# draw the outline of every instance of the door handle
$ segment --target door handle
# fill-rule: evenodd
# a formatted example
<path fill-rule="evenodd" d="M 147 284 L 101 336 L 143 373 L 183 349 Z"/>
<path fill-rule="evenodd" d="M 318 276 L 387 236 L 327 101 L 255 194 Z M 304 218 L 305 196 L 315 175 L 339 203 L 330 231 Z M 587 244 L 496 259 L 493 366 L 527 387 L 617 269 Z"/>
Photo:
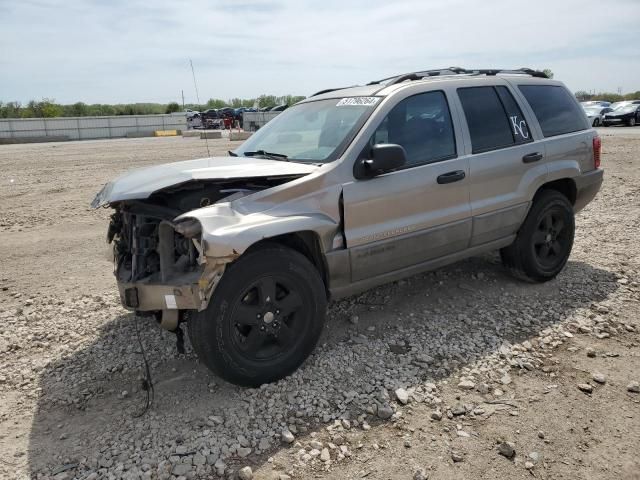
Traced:
<path fill-rule="evenodd" d="M 446 184 L 456 182 L 464 179 L 466 175 L 463 170 L 454 171 L 442 174 L 437 177 L 437 184 Z"/>
<path fill-rule="evenodd" d="M 535 153 L 528 154 L 522 157 L 522 161 L 525 163 L 532 163 L 541 160 L 544 156 L 540 153 L 537 152 Z"/>

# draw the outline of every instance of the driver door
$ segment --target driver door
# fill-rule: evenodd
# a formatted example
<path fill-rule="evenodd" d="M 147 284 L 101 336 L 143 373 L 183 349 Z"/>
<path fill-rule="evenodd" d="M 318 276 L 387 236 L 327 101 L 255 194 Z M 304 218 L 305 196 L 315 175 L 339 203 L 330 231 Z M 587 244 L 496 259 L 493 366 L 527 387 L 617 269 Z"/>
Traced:
<path fill-rule="evenodd" d="M 370 146 L 379 143 L 401 144 L 407 153 L 407 162 L 404 168 L 372 178 L 352 181 L 343 185 L 345 235 L 350 254 L 352 283 L 400 271 L 466 249 L 470 243 L 472 225 L 469 197 L 469 166 L 467 158 L 458 158 L 453 124 L 445 92 L 431 91 L 412 96 L 400 101 L 388 114 L 370 140 Z"/>

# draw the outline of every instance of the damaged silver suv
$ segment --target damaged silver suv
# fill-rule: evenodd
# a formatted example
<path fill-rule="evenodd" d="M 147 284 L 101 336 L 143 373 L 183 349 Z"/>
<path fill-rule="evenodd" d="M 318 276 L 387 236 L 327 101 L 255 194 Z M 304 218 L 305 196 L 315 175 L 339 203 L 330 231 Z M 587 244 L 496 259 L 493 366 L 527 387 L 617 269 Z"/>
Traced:
<path fill-rule="evenodd" d="M 563 85 L 534 70 L 467 70 L 455 68 L 410 73 L 361 86 L 321 91 L 280 114 L 227 157 L 192 160 L 137 170 L 105 185 L 93 202 L 93 207 L 108 206 L 114 209 L 108 231 L 108 241 L 113 243 L 116 262 L 115 272 L 123 305 L 131 310 L 155 314 L 163 327 L 176 332 L 184 321 L 197 356 L 211 369 L 232 383 L 255 386 L 290 375 L 309 355 L 321 335 L 328 301 L 498 248 L 505 266 L 522 279 L 540 283 L 554 278 L 565 267 L 574 239 L 574 214 L 592 200 L 601 186 L 600 140 L 576 100 Z"/>

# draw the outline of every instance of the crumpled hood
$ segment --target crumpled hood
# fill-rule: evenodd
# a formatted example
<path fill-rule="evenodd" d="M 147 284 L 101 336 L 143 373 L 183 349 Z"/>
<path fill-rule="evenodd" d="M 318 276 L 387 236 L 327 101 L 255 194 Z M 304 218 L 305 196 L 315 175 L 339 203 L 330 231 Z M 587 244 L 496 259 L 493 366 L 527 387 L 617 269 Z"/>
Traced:
<path fill-rule="evenodd" d="M 218 180 L 283 176 L 296 175 L 306 175 L 318 169 L 317 165 L 243 157 L 213 157 L 207 158 L 170 163 L 131 171 L 106 184 L 91 203 L 92 209 L 114 202 L 135 199 L 145 199 L 155 192 L 171 186 L 184 183 L 193 180 Z"/>

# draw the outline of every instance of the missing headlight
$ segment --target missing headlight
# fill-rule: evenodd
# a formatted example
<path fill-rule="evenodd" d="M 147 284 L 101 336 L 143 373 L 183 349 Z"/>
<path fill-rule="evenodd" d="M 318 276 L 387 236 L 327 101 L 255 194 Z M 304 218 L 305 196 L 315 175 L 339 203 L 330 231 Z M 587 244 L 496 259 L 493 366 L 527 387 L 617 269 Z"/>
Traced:
<path fill-rule="evenodd" d="M 201 234 L 202 230 L 201 224 L 198 220 L 194 219 L 186 219 L 178 223 L 174 226 L 174 230 L 185 237 L 191 239 L 197 237 Z"/>

